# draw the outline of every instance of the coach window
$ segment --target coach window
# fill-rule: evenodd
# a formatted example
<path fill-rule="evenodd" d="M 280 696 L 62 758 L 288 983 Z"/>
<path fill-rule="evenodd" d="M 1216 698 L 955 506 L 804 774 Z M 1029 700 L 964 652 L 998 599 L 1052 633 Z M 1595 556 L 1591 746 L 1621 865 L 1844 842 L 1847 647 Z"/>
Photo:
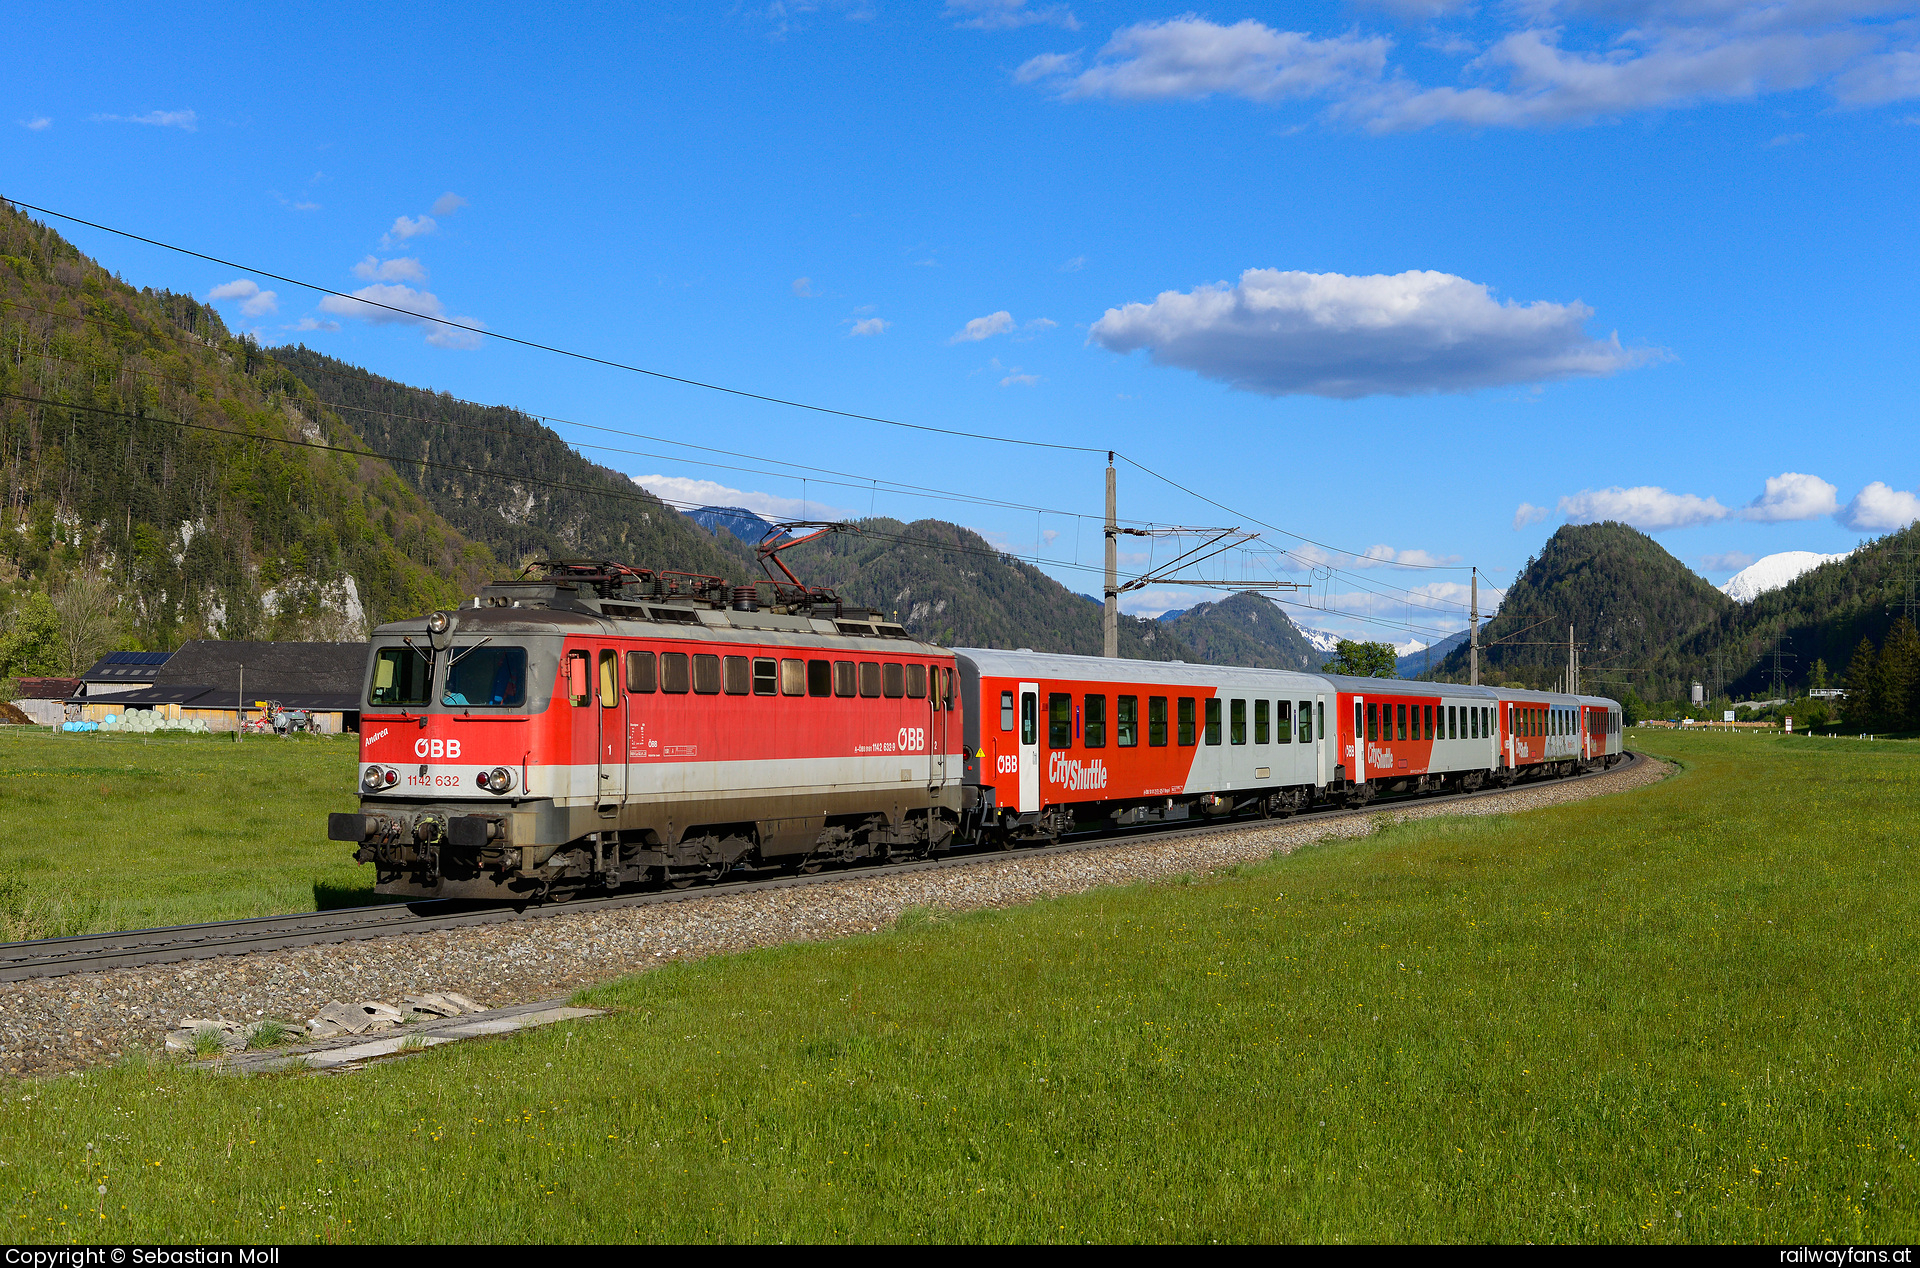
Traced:
<path fill-rule="evenodd" d="M 668 652 L 661 654 L 660 661 L 661 690 L 666 693 L 683 694 L 688 692 L 690 684 L 689 654 Z"/>
<path fill-rule="evenodd" d="M 1085 748 L 1103 748 L 1106 744 L 1106 709 L 1107 699 L 1104 694 L 1088 694 L 1084 700 L 1084 714 L 1083 735 Z"/>
<path fill-rule="evenodd" d="M 1409 738 L 1408 727 L 1408 706 L 1404 704 L 1396 705 L 1397 721 L 1396 740 L 1405 741 Z"/>
<path fill-rule="evenodd" d="M 883 688 L 883 695 L 887 698 L 901 698 L 904 694 L 904 665 L 896 662 L 888 662 L 881 665 Z"/>
<path fill-rule="evenodd" d="M 1137 747 L 1137 716 L 1138 702 L 1136 696 L 1124 695 L 1118 697 L 1116 719 L 1116 747 Z"/>
<path fill-rule="evenodd" d="M 652 651 L 629 651 L 627 655 L 627 688 L 630 693 L 653 694 L 656 690 L 656 656 Z"/>
<path fill-rule="evenodd" d="M 1254 701 L 1254 744 L 1268 744 L 1270 736 L 1269 702 L 1265 700 Z M 1284 702 L 1282 702 L 1282 716 L 1284 719 Z"/>
<path fill-rule="evenodd" d="M 780 664 L 780 681 L 782 694 L 788 696 L 801 696 L 807 693 L 807 673 L 806 662 L 800 659 L 781 659 Z"/>
<path fill-rule="evenodd" d="M 1221 744 L 1221 701 L 1217 698 L 1209 698 L 1205 703 L 1205 742 L 1212 747 Z"/>
<path fill-rule="evenodd" d="M 1048 698 L 1048 744 L 1051 749 L 1062 750 L 1071 748 L 1073 736 L 1073 712 L 1071 695 L 1066 693 L 1051 693 Z"/>
<path fill-rule="evenodd" d="M 922 699 L 927 697 L 927 666 L 920 664 L 907 664 L 905 668 L 905 693 L 908 698 Z M 936 691 L 935 708 L 939 706 L 940 698 L 939 693 Z"/>
<path fill-rule="evenodd" d="M 778 662 L 773 658 L 754 658 L 752 662 L 752 694 L 763 696 L 777 695 L 778 690 Z"/>
<path fill-rule="evenodd" d="M 1316 721 L 1315 714 L 1317 709 L 1317 729 L 1319 734 L 1325 735 L 1325 706 L 1323 701 L 1316 706 L 1312 702 L 1304 700 L 1298 702 L 1297 717 L 1300 743 L 1313 743 L 1316 732 Z"/>
<path fill-rule="evenodd" d="M 857 669 L 854 662 L 836 660 L 833 664 L 833 682 L 834 694 L 838 697 L 854 697 L 857 693 Z"/>
<path fill-rule="evenodd" d="M 1379 705 L 1370 702 L 1366 707 L 1366 738 L 1371 741 L 1379 739 Z"/>
<path fill-rule="evenodd" d="M 610 649 L 600 651 L 598 661 L 598 689 L 600 705 L 611 709 L 619 704 L 619 652 Z"/>
<path fill-rule="evenodd" d="M 731 695 L 744 695 L 750 692 L 751 680 L 749 658 L 742 656 L 725 656 L 723 662 L 723 677 L 725 693 Z"/>
<path fill-rule="evenodd" d="M 833 695 L 836 675 L 831 661 L 820 659 L 807 661 L 807 694 L 811 697 L 827 697 Z"/>
<path fill-rule="evenodd" d="M 1243 745 L 1247 742 L 1246 733 L 1246 704 L 1244 700 L 1235 699 L 1230 702 L 1228 721 L 1228 733 L 1229 743 L 1235 745 Z"/>
<path fill-rule="evenodd" d="M 1463 733 L 1462 738 L 1470 738 L 1475 739 L 1479 738 L 1478 709 L 1467 709 L 1462 711 L 1466 714 L 1466 718 L 1463 722 Z M 1469 730 L 1471 734 L 1467 734 Z"/>
<path fill-rule="evenodd" d="M 1292 742 L 1292 706 L 1290 701 L 1282 700 L 1273 703 L 1275 726 L 1275 739 L 1278 743 L 1285 744 Z M 1265 724 L 1266 702 L 1256 702 L 1255 721 L 1255 736 L 1256 744 L 1266 742 Z"/>
<path fill-rule="evenodd" d="M 1196 714 L 1194 697 L 1179 697 L 1177 701 L 1177 741 L 1180 746 L 1193 746 L 1196 742 Z"/>
<path fill-rule="evenodd" d="M 1459 739 L 1458 729 L 1457 706 L 1444 706 L 1444 712 L 1446 724 L 1445 739 Z"/>
<path fill-rule="evenodd" d="M 1163 747 L 1167 745 L 1168 733 L 1168 701 L 1166 697 L 1151 696 L 1148 702 L 1148 744 L 1152 747 Z"/>
<path fill-rule="evenodd" d="M 1003 732 L 1011 732 L 1014 728 L 1014 695 L 1012 691 L 1002 691 L 1001 696 L 1001 728 Z"/>
<path fill-rule="evenodd" d="M 693 689 L 696 694 L 718 694 L 721 688 L 721 672 L 720 657 L 712 654 L 693 654 Z"/>
<path fill-rule="evenodd" d="M 567 687 L 570 704 L 577 706 L 587 705 L 590 693 L 589 678 L 589 653 L 581 650 L 569 653 L 566 663 L 566 673 Z"/>

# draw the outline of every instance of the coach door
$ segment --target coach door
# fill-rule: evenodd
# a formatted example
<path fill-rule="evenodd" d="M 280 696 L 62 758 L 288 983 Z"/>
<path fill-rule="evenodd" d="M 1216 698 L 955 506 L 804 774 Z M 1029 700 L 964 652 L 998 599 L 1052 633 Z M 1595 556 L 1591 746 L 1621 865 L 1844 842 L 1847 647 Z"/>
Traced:
<path fill-rule="evenodd" d="M 1315 746 L 1315 782 L 1318 787 L 1324 788 L 1328 778 L 1328 769 L 1327 754 L 1329 741 L 1326 735 L 1324 722 L 1326 697 L 1322 695 L 1316 699 L 1317 707 L 1316 711 L 1319 724 L 1314 730 Z"/>
<path fill-rule="evenodd" d="M 603 647 L 597 653 L 595 714 L 598 720 L 598 807 L 601 814 L 611 816 L 625 800 L 627 788 L 626 736 L 627 696 L 622 689 L 619 651 Z"/>
<path fill-rule="evenodd" d="M 1038 733 L 1038 683 L 1021 683 L 1020 689 L 1019 776 L 1019 811 L 1030 813 L 1041 809 Z"/>
<path fill-rule="evenodd" d="M 1356 694 L 1352 702 L 1352 731 L 1353 737 L 1352 758 L 1348 768 L 1348 780 L 1357 783 L 1363 783 L 1367 781 L 1366 760 L 1366 737 L 1364 723 L 1364 698 Z"/>

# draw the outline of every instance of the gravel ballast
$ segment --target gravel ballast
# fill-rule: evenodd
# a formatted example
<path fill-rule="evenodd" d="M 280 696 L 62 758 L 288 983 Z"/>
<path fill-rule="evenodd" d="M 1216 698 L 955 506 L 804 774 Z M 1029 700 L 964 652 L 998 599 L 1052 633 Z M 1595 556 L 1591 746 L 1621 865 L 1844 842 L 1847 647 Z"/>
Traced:
<path fill-rule="evenodd" d="M 1645 786 L 1666 776 L 1666 765 L 1645 759 L 1628 769 L 1572 783 L 1547 784 L 1461 801 L 1401 805 L 1330 820 L 1270 821 L 1114 843 L 1060 853 L 991 855 L 961 866 L 897 874 L 852 872 L 824 883 L 740 893 L 716 893 L 670 903 L 606 909 L 536 921 L 505 923 L 47 979 L 0 983 L 0 1073 L 34 1075 L 73 1071 L 130 1053 L 156 1050 L 182 1016 L 220 1016 L 244 1023 L 271 1017 L 302 1023 L 328 1002 L 388 999 L 423 991 L 456 989 L 490 1007 L 559 997 L 576 988 L 671 961 L 799 941 L 820 941 L 883 928 L 912 906 L 956 911 L 1006 906 L 1113 885 L 1155 880 L 1269 858 L 1321 840 L 1367 835 L 1380 823 L 1439 816 L 1515 813 Z"/>

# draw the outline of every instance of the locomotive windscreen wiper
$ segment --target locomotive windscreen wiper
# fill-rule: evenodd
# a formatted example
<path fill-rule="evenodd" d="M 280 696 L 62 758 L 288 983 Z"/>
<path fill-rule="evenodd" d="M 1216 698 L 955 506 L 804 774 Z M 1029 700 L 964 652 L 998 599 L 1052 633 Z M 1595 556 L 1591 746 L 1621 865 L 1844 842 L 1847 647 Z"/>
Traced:
<path fill-rule="evenodd" d="M 449 671 L 468 655 L 477 650 L 482 646 L 491 641 L 490 636 L 482 639 L 478 642 L 462 650 L 449 661 L 448 667 Z"/>

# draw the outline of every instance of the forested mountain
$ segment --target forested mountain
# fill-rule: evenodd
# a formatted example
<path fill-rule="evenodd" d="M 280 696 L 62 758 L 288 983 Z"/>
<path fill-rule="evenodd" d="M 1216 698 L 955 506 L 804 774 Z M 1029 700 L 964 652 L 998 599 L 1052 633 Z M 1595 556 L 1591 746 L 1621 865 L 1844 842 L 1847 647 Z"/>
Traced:
<path fill-rule="evenodd" d="M 299 345 L 272 349 L 274 360 L 309 386 L 371 450 L 404 458 L 395 469 L 448 520 L 471 538 L 486 543 L 503 562 L 516 565 L 529 557 L 591 557 L 746 580 L 752 553 L 705 531 L 618 472 L 589 461 L 541 421 L 508 406 L 484 406 L 390 380 Z"/>
<path fill-rule="evenodd" d="M 1159 628 L 1172 634 L 1189 648 L 1185 659 L 1195 662 L 1295 670 L 1317 670 L 1326 656 L 1315 650 L 1279 607 L 1258 593 L 1242 592 L 1216 602 L 1201 603 L 1170 619 L 1159 621 Z"/>
<path fill-rule="evenodd" d="M 490 552 L 446 523 L 382 461 L 361 455 L 358 437 L 321 409 L 313 393 L 190 296 L 134 289 L 44 226 L 0 203 L 0 590 L 0 610 L 39 613 L 24 624 L 9 619 L 0 674 L 45 671 L 46 650 L 23 649 L 24 630 L 46 615 L 48 601 L 79 585 L 109 590 L 103 639 L 122 645 L 169 649 L 192 637 L 359 637 L 367 623 L 448 603 L 495 567 Z"/>

